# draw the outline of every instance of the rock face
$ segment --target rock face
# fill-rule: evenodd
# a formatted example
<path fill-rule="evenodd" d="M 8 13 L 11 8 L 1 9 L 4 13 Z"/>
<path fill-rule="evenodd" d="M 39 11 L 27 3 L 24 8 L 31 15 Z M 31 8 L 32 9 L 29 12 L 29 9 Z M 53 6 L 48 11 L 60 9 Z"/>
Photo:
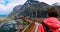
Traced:
<path fill-rule="evenodd" d="M 15 15 L 18 14 L 19 10 L 22 6 L 23 5 L 19 5 L 15 7 L 14 7 L 13 11 L 8 15 L 9 19 L 10 17 L 13 18 L 14 18 Z"/>
<path fill-rule="evenodd" d="M 19 16 L 20 15 L 27 16 L 35 18 L 36 17 L 41 17 L 39 18 L 44 17 L 46 17 L 47 9 L 50 5 L 47 4 L 43 2 L 35 1 L 28 0 L 23 4 L 25 5 L 20 5 L 16 6 L 13 10 L 8 16 L 8 17 L 13 18 L 15 17 L 13 16 Z"/>

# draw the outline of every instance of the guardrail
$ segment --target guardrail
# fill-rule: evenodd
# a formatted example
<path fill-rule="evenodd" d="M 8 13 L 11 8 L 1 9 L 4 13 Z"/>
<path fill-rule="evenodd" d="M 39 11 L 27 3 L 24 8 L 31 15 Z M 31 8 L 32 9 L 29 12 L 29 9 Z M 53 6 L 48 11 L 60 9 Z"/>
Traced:
<path fill-rule="evenodd" d="M 35 27 L 35 22 L 33 22 L 29 24 L 22 32 L 33 32 Z"/>

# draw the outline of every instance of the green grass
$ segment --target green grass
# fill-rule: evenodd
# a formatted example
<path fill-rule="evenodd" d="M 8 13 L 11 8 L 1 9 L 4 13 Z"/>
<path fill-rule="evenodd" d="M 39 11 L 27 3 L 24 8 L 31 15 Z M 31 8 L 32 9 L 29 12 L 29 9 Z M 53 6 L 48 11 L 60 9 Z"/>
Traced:
<path fill-rule="evenodd" d="M 60 18 L 56 18 L 59 20 L 60 22 Z"/>

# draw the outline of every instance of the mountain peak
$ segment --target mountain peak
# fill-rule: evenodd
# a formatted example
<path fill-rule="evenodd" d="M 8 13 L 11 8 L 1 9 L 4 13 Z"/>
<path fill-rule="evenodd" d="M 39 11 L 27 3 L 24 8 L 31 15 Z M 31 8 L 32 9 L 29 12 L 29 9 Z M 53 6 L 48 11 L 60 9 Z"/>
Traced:
<path fill-rule="evenodd" d="M 60 6 L 60 2 L 57 3 L 51 4 L 55 6 Z"/>

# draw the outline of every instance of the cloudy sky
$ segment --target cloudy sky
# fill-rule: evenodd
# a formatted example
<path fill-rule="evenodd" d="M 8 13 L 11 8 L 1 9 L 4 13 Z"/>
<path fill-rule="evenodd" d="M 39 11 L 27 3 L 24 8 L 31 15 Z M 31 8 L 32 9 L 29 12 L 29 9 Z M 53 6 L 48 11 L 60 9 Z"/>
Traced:
<path fill-rule="evenodd" d="M 0 14 L 8 14 L 12 11 L 15 6 L 19 5 L 23 5 L 27 0 L 0 0 Z M 50 5 L 56 2 L 60 2 L 60 0 L 39 0 L 37 1 L 44 2 Z"/>

